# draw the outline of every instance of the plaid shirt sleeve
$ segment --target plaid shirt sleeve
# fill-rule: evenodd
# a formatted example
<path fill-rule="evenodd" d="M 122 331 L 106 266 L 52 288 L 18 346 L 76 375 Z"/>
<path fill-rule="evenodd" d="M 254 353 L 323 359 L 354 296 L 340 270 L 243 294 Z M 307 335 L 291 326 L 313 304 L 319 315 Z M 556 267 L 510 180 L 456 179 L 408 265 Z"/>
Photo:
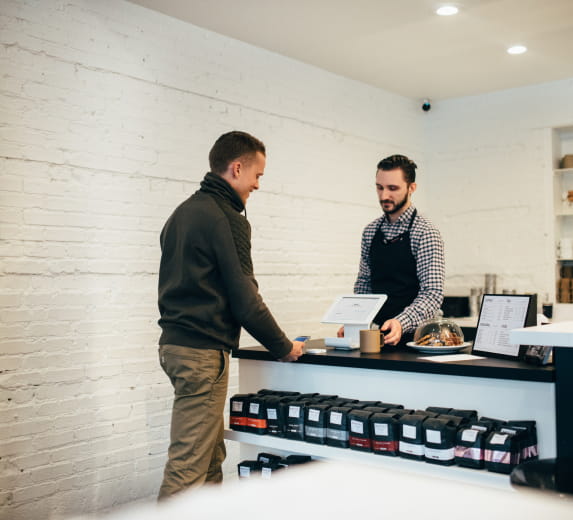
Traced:
<path fill-rule="evenodd" d="M 354 294 L 372 294 L 370 261 L 370 249 L 373 238 L 379 225 L 380 218 L 368 224 L 363 232 L 361 244 L 361 251 L 358 275 L 354 285 Z"/>
<path fill-rule="evenodd" d="M 412 228 L 412 250 L 417 262 L 417 273 L 420 286 L 419 293 L 412 303 L 395 318 L 401 323 L 403 332 L 413 331 L 422 321 L 434 317 L 443 300 L 443 292 L 445 276 L 444 244 L 439 231 L 423 218 L 422 225 Z"/>

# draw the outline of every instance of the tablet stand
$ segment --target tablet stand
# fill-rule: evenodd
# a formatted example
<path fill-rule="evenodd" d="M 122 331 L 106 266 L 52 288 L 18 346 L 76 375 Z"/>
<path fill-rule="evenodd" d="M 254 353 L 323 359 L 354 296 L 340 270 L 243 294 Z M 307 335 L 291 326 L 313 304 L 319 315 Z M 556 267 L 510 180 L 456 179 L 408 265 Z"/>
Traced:
<path fill-rule="evenodd" d="M 378 312 L 387 299 L 387 295 L 383 294 L 352 294 L 338 297 L 334 302 L 323 318 L 321 323 L 335 323 L 344 325 L 344 338 L 325 338 L 325 345 L 333 347 L 336 349 L 351 350 L 359 348 L 360 338 L 360 330 L 370 329 L 373 321 Z"/>

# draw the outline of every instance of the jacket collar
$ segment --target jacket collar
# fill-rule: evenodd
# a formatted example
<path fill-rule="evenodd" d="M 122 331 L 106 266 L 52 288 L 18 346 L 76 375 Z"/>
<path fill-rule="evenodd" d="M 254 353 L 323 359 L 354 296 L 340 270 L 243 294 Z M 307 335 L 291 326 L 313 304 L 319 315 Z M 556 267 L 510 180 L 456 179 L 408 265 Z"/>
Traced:
<path fill-rule="evenodd" d="M 245 208 L 245 206 L 237 193 L 225 179 L 218 175 L 208 172 L 205 176 L 200 185 L 200 190 L 222 199 L 228 201 L 237 212 L 242 212 Z"/>

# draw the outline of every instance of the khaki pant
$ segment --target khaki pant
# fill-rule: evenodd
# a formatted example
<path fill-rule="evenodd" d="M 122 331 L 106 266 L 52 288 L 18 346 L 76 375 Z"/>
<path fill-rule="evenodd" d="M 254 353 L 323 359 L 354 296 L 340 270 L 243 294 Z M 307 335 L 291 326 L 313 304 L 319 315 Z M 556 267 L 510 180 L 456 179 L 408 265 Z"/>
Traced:
<path fill-rule="evenodd" d="M 191 486 L 198 486 L 204 483 L 220 483 L 222 479 L 222 463 L 226 454 L 223 436 L 224 423 L 223 412 L 226 399 L 228 379 L 229 355 L 226 351 L 201 349 L 172 345 L 162 345 L 159 349 L 160 364 L 169 377 L 174 388 L 174 398 L 171 423 L 170 443 L 163 481 L 157 498 L 161 500 Z"/>

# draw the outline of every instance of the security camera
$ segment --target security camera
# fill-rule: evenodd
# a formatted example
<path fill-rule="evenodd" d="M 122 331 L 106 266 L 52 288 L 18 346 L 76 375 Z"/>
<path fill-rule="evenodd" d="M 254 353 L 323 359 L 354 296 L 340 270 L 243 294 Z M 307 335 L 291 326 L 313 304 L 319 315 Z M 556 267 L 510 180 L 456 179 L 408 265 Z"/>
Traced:
<path fill-rule="evenodd" d="M 424 99 L 422 103 L 422 110 L 426 112 L 430 111 L 431 107 L 431 104 L 429 99 Z"/>

